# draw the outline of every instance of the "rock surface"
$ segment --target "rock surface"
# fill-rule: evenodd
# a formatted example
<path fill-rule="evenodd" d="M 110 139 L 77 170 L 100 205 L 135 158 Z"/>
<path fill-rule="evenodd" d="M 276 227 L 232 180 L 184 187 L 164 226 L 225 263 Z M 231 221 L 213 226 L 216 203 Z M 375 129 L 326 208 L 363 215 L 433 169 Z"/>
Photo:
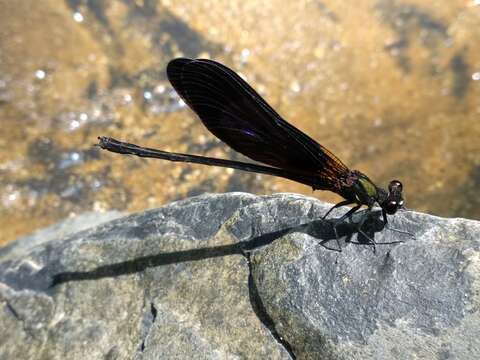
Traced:
<path fill-rule="evenodd" d="M 401 212 L 389 219 L 393 228 L 414 233 L 415 237 L 380 227 L 378 219 L 367 220 L 367 235 L 376 237 L 376 251 L 347 223 L 340 227 L 342 252 L 334 251 L 337 246 L 330 221 L 319 220 L 331 205 L 291 193 L 261 197 L 240 193 L 222 195 L 205 195 L 118 219 L 69 235 L 38 233 L 30 245 L 26 239 L 0 251 L 0 327 L 5 330 L 0 338 L 0 359 L 303 359 L 409 359 L 414 358 L 475 359 L 480 351 L 479 283 L 480 257 L 480 222 L 461 219 L 444 219 L 414 212 Z M 339 217 L 346 209 L 338 209 L 331 218 Z M 379 243 L 399 240 L 406 242 L 384 245 Z"/>

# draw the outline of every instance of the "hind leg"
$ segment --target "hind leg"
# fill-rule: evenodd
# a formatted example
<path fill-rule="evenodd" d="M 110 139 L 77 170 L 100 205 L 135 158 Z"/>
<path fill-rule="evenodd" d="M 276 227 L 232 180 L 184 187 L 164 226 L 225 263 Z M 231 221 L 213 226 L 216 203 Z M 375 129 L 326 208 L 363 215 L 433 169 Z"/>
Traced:
<path fill-rule="evenodd" d="M 352 208 L 340 218 L 339 219 L 335 221 L 333 226 L 337 244 L 340 252 L 342 251 L 337 230 L 337 226 L 341 223 L 346 219 L 352 216 L 362 205 L 357 205 Z M 333 209 L 334 208 L 330 209 L 333 210 Z"/>

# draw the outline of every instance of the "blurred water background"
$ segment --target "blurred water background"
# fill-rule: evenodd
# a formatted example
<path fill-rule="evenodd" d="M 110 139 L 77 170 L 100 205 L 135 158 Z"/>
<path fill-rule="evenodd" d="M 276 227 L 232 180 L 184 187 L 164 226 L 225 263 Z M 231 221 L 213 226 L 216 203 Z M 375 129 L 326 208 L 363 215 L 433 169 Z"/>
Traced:
<path fill-rule="evenodd" d="M 283 117 L 330 149 L 351 168 L 363 171 L 380 186 L 397 177 L 404 183 L 407 207 L 443 216 L 480 219 L 480 0 L 361 0 L 354 2 L 329 0 L 293 1 L 217 0 L 213 1 L 127 0 L 0 0 L 0 244 L 66 217 L 93 210 L 139 211 L 205 192 L 247 191 L 262 195 L 277 192 L 297 192 L 333 202 L 340 200 L 334 193 L 312 191 L 308 187 L 277 178 L 215 168 L 114 155 L 92 147 L 100 134 L 164 150 L 241 160 L 246 160 L 215 139 L 180 101 L 165 78 L 167 61 L 178 56 L 213 58 L 240 72 Z"/>

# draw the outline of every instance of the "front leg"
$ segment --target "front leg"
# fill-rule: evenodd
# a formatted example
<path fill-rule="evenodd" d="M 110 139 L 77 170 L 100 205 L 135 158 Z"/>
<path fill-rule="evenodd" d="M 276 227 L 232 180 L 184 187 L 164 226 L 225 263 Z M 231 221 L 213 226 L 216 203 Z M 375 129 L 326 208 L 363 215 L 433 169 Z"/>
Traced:
<path fill-rule="evenodd" d="M 386 210 L 382 208 L 382 213 L 384 224 L 385 227 L 388 223 Z"/>
<path fill-rule="evenodd" d="M 410 233 L 410 232 L 392 228 L 389 226 L 388 225 L 387 215 L 385 210 L 383 209 L 382 208 L 382 213 L 383 217 L 384 225 L 385 228 L 390 230 L 396 232 L 407 235 L 412 236 L 410 237 L 415 238 L 414 234 Z M 395 243 L 400 243 L 404 241 L 402 240 L 397 240 L 399 241 L 395 241 Z"/>
<path fill-rule="evenodd" d="M 326 214 L 322 217 L 322 221 L 323 220 L 335 209 L 339 207 L 349 205 L 355 203 L 349 200 L 345 200 L 336 204 L 328 210 Z"/>

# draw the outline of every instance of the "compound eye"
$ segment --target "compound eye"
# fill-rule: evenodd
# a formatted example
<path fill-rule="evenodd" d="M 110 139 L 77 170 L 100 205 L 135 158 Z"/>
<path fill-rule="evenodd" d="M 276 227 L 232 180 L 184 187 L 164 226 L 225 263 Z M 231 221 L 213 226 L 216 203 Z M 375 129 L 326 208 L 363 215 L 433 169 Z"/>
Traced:
<path fill-rule="evenodd" d="M 402 191 L 403 187 L 401 182 L 397 180 L 393 180 L 389 183 L 388 190 L 389 188 L 389 192 L 397 191 L 400 192 Z"/>
<path fill-rule="evenodd" d="M 393 200 L 389 200 L 391 201 L 388 201 L 385 207 L 385 210 L 387 214 L 391 215 L 395 214 L 399 207 L 400 206 L 398 202 Z"/>

